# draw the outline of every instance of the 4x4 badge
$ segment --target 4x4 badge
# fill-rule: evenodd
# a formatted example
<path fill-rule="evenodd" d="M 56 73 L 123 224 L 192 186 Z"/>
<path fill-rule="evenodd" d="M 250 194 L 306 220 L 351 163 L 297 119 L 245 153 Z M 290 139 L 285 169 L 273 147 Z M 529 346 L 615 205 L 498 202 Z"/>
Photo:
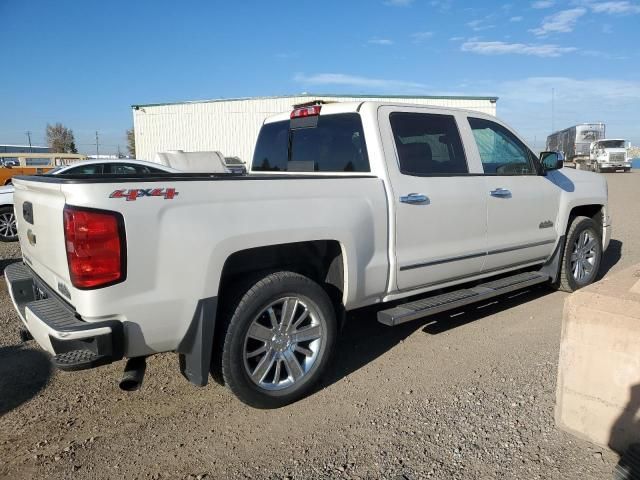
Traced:
<path fill-rule="evenodd" d="M 143 197 L 162 197 L 168 200 L 174 199 L 179 193 L 173 188 L 157 188 L 153 189 L 122 189 L 113 191 L 108 198 L 124 198 L 128 201 L 134 201 L 138 198 Z"/>

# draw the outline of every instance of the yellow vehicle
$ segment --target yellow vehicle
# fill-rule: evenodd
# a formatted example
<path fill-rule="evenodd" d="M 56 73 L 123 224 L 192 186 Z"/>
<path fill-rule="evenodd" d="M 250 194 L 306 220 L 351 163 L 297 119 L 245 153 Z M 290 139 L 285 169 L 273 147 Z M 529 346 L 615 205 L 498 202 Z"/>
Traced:
<path fill-rule="evenodd" d="M 66 165 L 87 159 L 87 155 L 62 153 L 35 153 L 10 152 L 6 153 L 0 153 L 0 185 L 5 185 L 10 184 L 13 176 L 39 174 L 44 173 L 58 166 Z"/>

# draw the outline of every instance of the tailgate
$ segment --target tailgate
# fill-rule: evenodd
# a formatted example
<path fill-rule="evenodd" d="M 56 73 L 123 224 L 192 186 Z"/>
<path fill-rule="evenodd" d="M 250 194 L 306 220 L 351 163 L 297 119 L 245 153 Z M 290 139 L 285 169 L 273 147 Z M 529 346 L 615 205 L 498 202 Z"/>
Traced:
<path fill-rule="evenodd" d="M 65 199 L 59 184 L 33 181 L 23 178 L 12 181 L 15 187 L 14 202 L 20 245 L 25 262 L 54 290 L 61 291 L 60 284 L 69 286 L 69 274 L 65 246 L 63 223 L 63 211 L 65 204 Z"/>

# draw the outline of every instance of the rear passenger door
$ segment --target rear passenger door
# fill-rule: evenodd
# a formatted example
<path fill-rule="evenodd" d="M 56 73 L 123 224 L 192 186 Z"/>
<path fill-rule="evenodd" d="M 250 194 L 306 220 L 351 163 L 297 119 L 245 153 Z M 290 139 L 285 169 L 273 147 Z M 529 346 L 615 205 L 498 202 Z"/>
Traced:
<path fill-rule="evenodd" d="M 488 119 L 469 116 L 468 120 L 485 176 L 485 194 L 488 200 L 488 242 L 487 257 L 483 272 L 512 268 L 543 261 L 551 255 L 557 238 L 555 226 L 561 190 L 547 177 L 538 174 L 537 159 L 533 153 L 516 135 L 503 125 Z"/>
<path fill-rule="evenodd" d="M 470 170 L 458 126 L 459 120 L 466 121 L 464 117 L 426 108 L 380 107 L 379 114 L 384 149 L 393 197 L 391 201 L 395 226 L 396 285 L 400 291 L 460 280 L 480 274 L 486 250 L 486 214 L 487 200 L 483 175 Z"/>

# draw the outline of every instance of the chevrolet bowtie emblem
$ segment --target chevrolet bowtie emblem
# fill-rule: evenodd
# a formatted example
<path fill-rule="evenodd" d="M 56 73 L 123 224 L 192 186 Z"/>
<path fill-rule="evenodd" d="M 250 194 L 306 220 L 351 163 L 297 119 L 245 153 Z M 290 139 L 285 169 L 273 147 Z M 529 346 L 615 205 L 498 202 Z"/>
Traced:
<path fill-rule="evenodd" d="M 554 223 L 552 221 L 548 220 L 547 220 L 540 223 L 539 226 L 540 229 L 549 228 L 553 227 Z"/>

